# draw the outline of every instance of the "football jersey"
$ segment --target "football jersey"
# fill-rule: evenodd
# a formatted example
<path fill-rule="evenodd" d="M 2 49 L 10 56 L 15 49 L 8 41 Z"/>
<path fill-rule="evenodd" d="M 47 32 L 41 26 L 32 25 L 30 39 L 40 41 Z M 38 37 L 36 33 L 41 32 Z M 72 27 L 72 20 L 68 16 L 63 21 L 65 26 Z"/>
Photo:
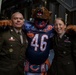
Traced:
<path fill-rule="evenodd" d="M 36 29 L 33 23 L 29 22 L 26 22 L 24 26 L 24 30 L 26 30 L 26 33 L 28 42 L 28 46 L 26 52 L 26 57 L 28 61 L 32 64 L 37 64 L 38 65 L 44 63 L 48 57 L 50 49 L 51 49 L 51 40 L 50 39 L 53 35 L 53 26 L 52 25 L 48 25 L 43 29 Z"/>

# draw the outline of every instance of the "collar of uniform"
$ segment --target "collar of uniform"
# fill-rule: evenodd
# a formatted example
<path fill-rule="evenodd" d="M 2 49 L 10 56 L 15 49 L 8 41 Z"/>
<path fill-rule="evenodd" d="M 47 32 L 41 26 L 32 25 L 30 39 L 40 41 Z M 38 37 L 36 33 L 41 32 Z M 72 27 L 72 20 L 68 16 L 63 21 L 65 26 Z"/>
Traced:
<path fill-rule="evenodd" d="M 14 29 L 16 33 L 20 32 L 21 34 L 22 30 L 21 29 L 19 30 L 15 28 Z"/>
<path fill-rule="evenodd" d="M 60 36 L 59 34 L 59 38 L 62 38 L 65 33 L 65 30 Z"/>

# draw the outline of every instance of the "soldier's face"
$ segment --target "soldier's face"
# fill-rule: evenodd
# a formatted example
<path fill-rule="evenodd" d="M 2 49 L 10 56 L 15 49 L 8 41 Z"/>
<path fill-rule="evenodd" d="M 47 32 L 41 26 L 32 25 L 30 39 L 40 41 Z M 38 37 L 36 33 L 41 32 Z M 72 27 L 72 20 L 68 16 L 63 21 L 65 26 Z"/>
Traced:
<path fill-rule="evenodd" d="M 60 35 L 64 33 L 66 26 L 63 21 L 62 21 L 58 19 L 56 20 L 55 21 L 54 28 L 58 35 L 59 34 Z"/>
<path fill-rule="evenodd" d="M 22 27 L 24 23 L 24 19 L 22 14 L 20 13 L 14 13 L 11 19 L 12 21 L 12 25 L 16 28 L 22 28 Z"/>

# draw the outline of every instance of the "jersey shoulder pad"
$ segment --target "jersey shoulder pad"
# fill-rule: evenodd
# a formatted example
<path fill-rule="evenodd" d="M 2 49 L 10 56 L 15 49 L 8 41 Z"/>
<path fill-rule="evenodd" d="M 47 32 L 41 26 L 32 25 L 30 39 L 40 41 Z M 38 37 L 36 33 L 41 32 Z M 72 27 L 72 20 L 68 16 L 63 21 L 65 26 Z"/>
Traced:
<path fill-rule="evenodd" d="M 25 21 L 24 24 L 23 29 L 30 30 L 33 25 L 32 22 L 28 21 Z"/>

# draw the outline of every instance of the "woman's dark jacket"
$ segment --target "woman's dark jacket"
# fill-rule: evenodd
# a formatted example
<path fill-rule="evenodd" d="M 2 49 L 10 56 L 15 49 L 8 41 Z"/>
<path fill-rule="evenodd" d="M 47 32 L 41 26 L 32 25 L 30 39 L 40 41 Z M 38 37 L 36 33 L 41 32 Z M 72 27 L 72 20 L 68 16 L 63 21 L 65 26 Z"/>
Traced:
<path fill-rule="evenodd" d="M 68 34 L 70 33 L 65 33 L 62 38 L 59 38 L 56 33 L 52 39 L 53 45 L 53 47 L 55 54 L 52 65 L 50 69 L 50 75 L 76 75 L 76 33 L 74 33 L 70 34 L 72 33 Z"/>

